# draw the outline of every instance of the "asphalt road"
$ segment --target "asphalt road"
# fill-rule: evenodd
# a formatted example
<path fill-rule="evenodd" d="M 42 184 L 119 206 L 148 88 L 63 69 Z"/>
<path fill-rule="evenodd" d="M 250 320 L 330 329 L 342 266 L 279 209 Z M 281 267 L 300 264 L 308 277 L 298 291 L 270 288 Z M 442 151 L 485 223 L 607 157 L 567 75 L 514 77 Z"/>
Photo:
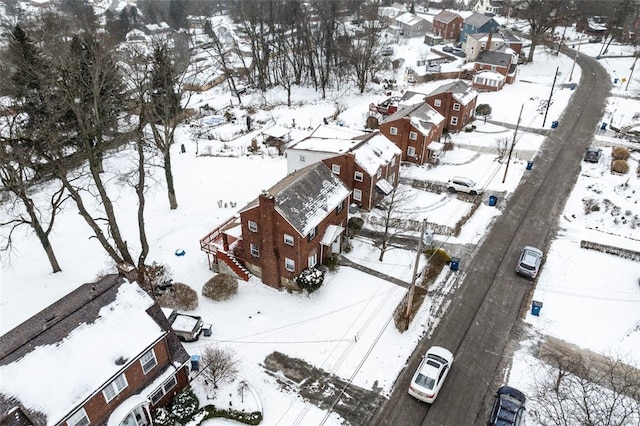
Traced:
<path fill-rule="evenodd" d="M 437 328 L 420 342 L 402 373 L 397 380 L 391 397 L 375 416 L 373 423 L 379 425 L 438 425 L 453 426 L 486 424 L 495 390 L 501 383 L 503 375 L 499 367 L 507 346 L 515 331 L 522 315 L 529 307 L 532 285 L 527 279 L 515 275 L 514 269 L 517 258 L 523 246 L 530 245 L 546 250 L 556 231 L 557 219 L 577 178 L 584 149 L 589 146 L 603 114 L 605 101 L 611 86 L 608 75 L 595 59 L 579 55 L 578 63 L 582 69 L 581 79 L 571 101 L 559 121 L 559 126 L 549 133 L 534 161 L 533 169 L 524 176 L 522 182 L 508 201 L 501 217 L 494 225 L 471 259 L 462 259 L 461 266 L 464 278 L 453 298 L 451 305 Z M 441 345 L 451 350 L 456 355 L 452 369 L 435 403 L 431 406 L 418 401 L 407 394 L 408 384 L 423 354 L 430 345 Z M 547 117 L 548 123 L 559 118 Z M 519 108 L 516 100 L 513 107 Z"/>

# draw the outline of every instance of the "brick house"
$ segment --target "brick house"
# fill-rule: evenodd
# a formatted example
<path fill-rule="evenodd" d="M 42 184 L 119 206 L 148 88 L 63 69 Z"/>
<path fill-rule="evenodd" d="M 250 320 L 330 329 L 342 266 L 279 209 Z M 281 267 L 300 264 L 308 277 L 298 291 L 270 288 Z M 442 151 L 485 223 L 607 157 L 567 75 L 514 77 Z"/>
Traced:
<path fill-rule="evenodd" d="M 434 16 L 432 26 L 432 33 L 443 40 L 441 41 L 446 44 L 456 42 L 459 38 L 463 26 L 464 20 L 461 16 L 456 13 L 446 10 L 442 10 L 441 12 Z"/>
<path fill-rule="evenodd" d="M 322 160 L 353 192 L 351 201 L 361 208 L 368 211 L 376 205 L 383 196 L 388 194 L 397 186 L 401 153 L 400 149 L 386 137 L 379 132 L 368 132 L 332 125 L 320 125 L 311 135 L 287 149 L 287 157 L 288 173 L 293 172 L 301 167 Z"/>
<path fill-rule="evenodd" d="M 499 91 L 504 87 L 506 79 L 502 74 L 492 71 L 483 71 L 474 75 L 472 85 L 475 90 L 482 91 Z"/>
<path fill-rule="evenodd" d="M 0 420 L 1 424 L 82 426 L 107 424 L 140 426 L 151 424 L 151 410 L 169 402 L 176 393 L 188 385 L 189 356 L 172 330 L 159 305 L 136 284 L 116 275 L 109 275 L 94 283 L 84 284 L 4 335 L 0 355 Z"/>
<path fill-rule="evenodd" d="M 321 160 L 290 174 L 268 190 L 262 192 L 256 199 L 240 210 L 238 215 L 224 222 L 201 240 L 201 249 L 208 254 L 210 269 L 234 273 L 247 281 L 251 273 L 260 277 L 263 283 L 276 288 L 295 286 L 294 279 L 302 270 L 318 265 L 341 251 L 343 233 L 347 226 L 347 218 L 350 190 Z"/>
<path fill-rule="evenodd" d="M 505 52 L 503 47 L 502 51 L 484 51 L 479 54 L 474 63 L 474 72 L 477 74 L 487 71 L 495 72 L 504 76 L 505 82 L 507 84 L 512 84 L 515 82 L 517 73 L 517 56 L 511 52 Z M 475 77 L 474 79 L 474 88 L 479 89 L 481 88 L 476 86 Z"/>
<path fill-rule="evenodd" d="M 439 142 L 445 123 L 444 117 L 424 101 L 424 96 L 421 101 L 407 106 L 403 106 L 395 113 L 384 119 L 380 124 L 379 131 L 400 148 L 402 155 L 402 161 L 412 162 L 420 165 L 429 162 L 442 147 Z"/>
<path fill-rule="evenodd" d="M 478 93 L 469 84 L 462 80 L 457 80 L 441 86 L 426 96 L 425 101 L 445 118 L 444 123 L 444 127 L 450 132 L 456 132 L 460 130 L 475 119 L 475 111 Z"/>

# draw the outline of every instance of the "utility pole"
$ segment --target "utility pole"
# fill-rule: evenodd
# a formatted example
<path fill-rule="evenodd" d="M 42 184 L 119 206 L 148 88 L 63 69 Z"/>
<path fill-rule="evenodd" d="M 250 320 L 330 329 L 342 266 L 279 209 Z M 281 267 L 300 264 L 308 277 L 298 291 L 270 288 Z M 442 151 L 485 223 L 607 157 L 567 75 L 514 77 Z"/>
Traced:
<path fill-rule="evenodd" d="M 625 87 L 625 91 L 627 91 L 629 84 L 632 78 L 633 73 L 638 57 L 638 52 L 635 52 L 635 56 L 634 61 L 630 69 L 631 71 Z"/>
<path fill-rule="evenodd" d="M 408 330 L 411 316 L 411 311 L 415 290 L 416 281 L 417 275 L 417 271 L 422 250 L 423 242 L 426 226 L 426 219 L 423 219 L 421 227 L 418 245 L 414 267 L 413 271 L 412 280 L 409 292 L 407 309 L 405 314 L 406 322 L 406 326 Z"/>
<path fill-rule="evenodd" d="M 572 77 L 576 62 L 578 58 L 581 44 L 579 42 L 577 51 L 574 56 L 574 60 L 572 66 L 569 77 L 569 82 L 573 81 L 572 80 Z"/>
<path fill-rule="evenodd" d="M 544 128 L 549 108 L 550 108 L 551 101 L 555 85 L 556 82 L 559 69 L 559 66 L 558 66 L 555 73 L 549 98 L 546 108 L 545 113 L 543 120 L 542 127 Z"/>
<path fill-rule="evenodd" d="M 516 143 L 516 137 L 520 122 L 524 104 L 522 104 L 517 123 L 514 132 L 512 143 L 509 150 L 505 171 L 503 178 L 502 183 L 505 183 L 508 170 L 512 153 L 515 145 Z"/>

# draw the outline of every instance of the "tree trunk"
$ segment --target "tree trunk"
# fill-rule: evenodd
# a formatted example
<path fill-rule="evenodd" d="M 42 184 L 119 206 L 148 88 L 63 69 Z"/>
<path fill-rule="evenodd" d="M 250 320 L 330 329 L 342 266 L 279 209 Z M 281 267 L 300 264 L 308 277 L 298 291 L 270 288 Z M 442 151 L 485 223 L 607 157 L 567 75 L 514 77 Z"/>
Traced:
<path fill-rule="evenodd" d="M 46 253 L 52 268 L 53 273 L 61 272 L 61 269 L 58 262 L 50 242 L 47 232 L 43 229 L 37 216 L 33 204 L 24 200 L 26 202 L 24 203 L 31 220 L 31 225 L 35 232 L 42 246 Z"/>
<path fill-rule="evenodd" d="M 137 143 L 136 145 L 138 153 L 138 181 L 136 185 L 136 194 L 138 198 L 138 207 L 137 216 L 139 235 L 141 250 L 138 260 L 137 268 L 139 280 L 143 281 L 142 267 L 144 267 L 149 250 L 149 246 L 146 232 L 144 215 L 145 203 L 145 181 L 146 175 L 145 168 L 144 145 L 144 138 L 142 128 L 139 128 L 137 135 Z M 141 282 L 140 284 L 144 287 L 147 283 Z M 153 290 L 149 293 L 153 296 Z M 175 203 L 175 193 L 173 198 Z"/>
<path fill-rule="evenodd" d="M 168 197 L 169 199 L 170 209 L 173 210 L 177 209 L 178 205 L 176 196 L 175 191 L 171 165 L 171 157 L 168 149 L 164 154 L 164 164 L 165 176 L 167 184 Z"/>

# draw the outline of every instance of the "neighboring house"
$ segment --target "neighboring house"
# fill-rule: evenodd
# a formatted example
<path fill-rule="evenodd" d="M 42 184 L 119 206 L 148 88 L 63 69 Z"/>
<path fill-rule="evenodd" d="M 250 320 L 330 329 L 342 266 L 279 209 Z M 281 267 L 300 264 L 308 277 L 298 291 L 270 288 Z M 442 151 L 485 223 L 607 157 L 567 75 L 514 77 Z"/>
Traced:
<path fill-rule="evenodd" d="M 380 132 L 393 142 L 402 151 L 402 161 L 412 162 L 420 165 L 430 162 L 443 147 L 439 142 L 445 123 L 444 117 L 424 101 L 424 95 L 410 93 L 419 97 L 418 102 L 408 106 L 401 106 L 397 112 L 384 119 L 380 124 Z"/>
<path fill-rule="evenodd" d="M 473 13 L 464 20 L 462 31 L 460 35 L 459 42 L 466 43 L 468 34 L 481 33 L 488 33 L 497 31 L 500 27 L 497 21 L 496 21 L 491 17 L 477 13 Z"/>
<path fill-rule="evenodd" d="M 446 10 L 442 10 L 441 12 L 434 16 L 432 26 L 432 33 L 441 39 L 444 44 L 451 43 L 458 41 L 463 27 L 464 19 L 459 15 L 453 12 Z"/>
<path fill-rule="evenodd" d="M 469 84 L 462 80 L 458 80 L 441 86 L 426 96 L 425 101 L 437 111 L 445 118 L 445 122 L 444 127 L 450 132 L 456 132 L 460 130 L 475 119 L 475 111 L 478 93 Z"/>
<path fill-rule="evenodd" d="M 601 16 L 583 16 L 578 19 L 576 26 L 576 31 L 584 33 L 591 36 L 604 36 L 608 34 L 607 17 Z"/>
<path fill-rule="evenodd" d="M 288 175 L 239 211 L 239 215 L 224 222 L 201 240 L 201 249 L 207 253 L 211 270 L 235 273 L 246 281 L 251 273 L 261 278 L 263 283 L 276 288 L 285 287 L 294 288 L 296 277 L 305 269 L 317 266 L 341 251 L 343 234 L 346 228 L 350 189 L 321 161 Z"/>
<path fill-rule="evenodd" d="M 506 52 L 504 51 L 482 51 L 477 57 L 474 63 L 474 71 L 476 74 L 484 71 L 490 71 L 498 73 L 504 76 L 506 84 L 511 84 L 515 82 L 517 71 L 517 56 L 511 51 Z"/>
<path fill-rule="evenodd" d="M 406 12 L 394 18 L 394 26 L 397 30 L 395 35 L 399 36 L 401 35 L 407 38 L 418 37 L 423 37 L 426 32 L 430 30 L 431 26 L 430 22 L 423 17 Z"/>
<path fill-rule="evenodd" d="M 505 30 L 494 33 L 479 33 L 469 34 L 465 46 L 465 52 L 467 60 L 471 62 L 475 61 L 480 52 L 493 50 L 494 51 L 506 47 L 510 48 L 515 54 L 520 54 L 522 50 L 522 41 L 511 33 Z"/>
<path fill-rule="evenodd" d="M 188 385 L 189 356 L 172 330 L 159 305 L 136 284 L 116 275 L 108 275 L 94 283 L 84 284 L 4 335 L 0 351 L 0 423 L 11 425 L 55 425 L 74 426 L 97 425 L 125 425 L 134 426 L 151 425 L 151 410 L 168 403 L 176 393 Z"/>
<path fill-rule="evenodd" d="M 504 4 L 503 0 L 478 0 L 474 6 L 472 11 L 489 16 L 502 15 L 503 11 Z"/>

